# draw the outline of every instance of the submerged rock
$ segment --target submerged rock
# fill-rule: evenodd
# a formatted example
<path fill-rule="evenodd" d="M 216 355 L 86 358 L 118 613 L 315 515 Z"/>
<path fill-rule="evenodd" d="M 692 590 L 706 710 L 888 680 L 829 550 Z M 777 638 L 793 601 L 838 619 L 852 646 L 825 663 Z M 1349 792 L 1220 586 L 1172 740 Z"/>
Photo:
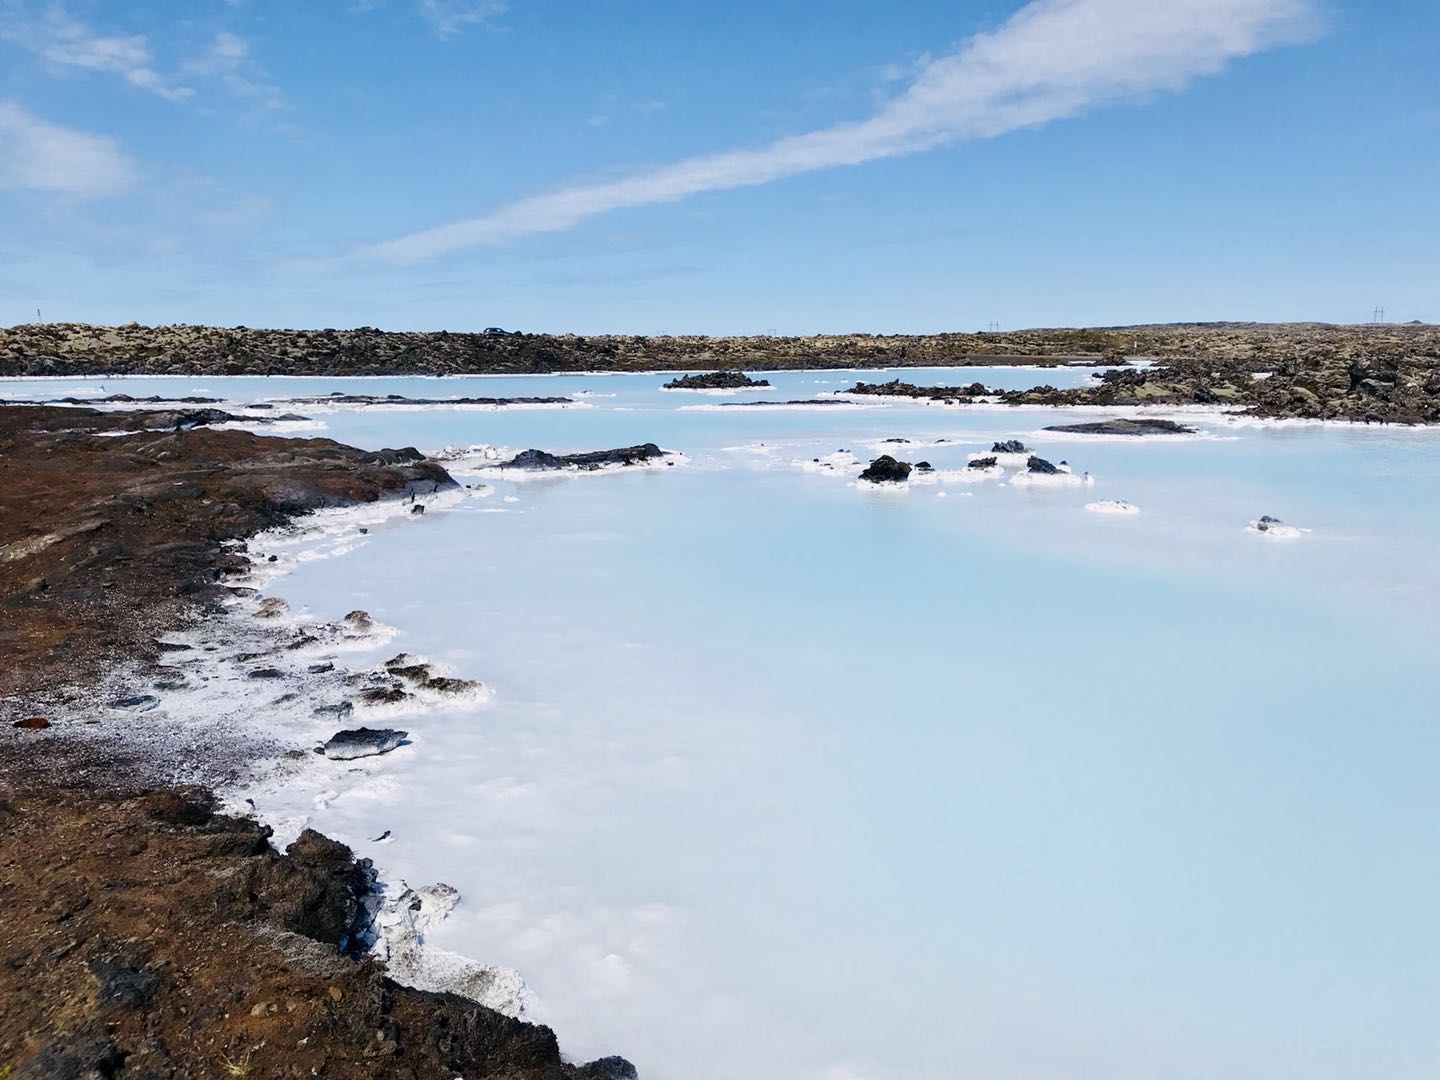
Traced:
<path fill-rule="evenodd" d="M 899 461 L 888 455 L 882 455 L 872 461 L 868 467 L 861 473 L 859 479 L 873 483 L 900 483 L 908 481 L 912 466 L 907 463 Z"/>
<path fill-rule="evenodd" d="M 275 597 L 267 597 L 259 601 L 255 611 L 256 618 L 276 618 L 285 614 L 288 610 L 288 604 L 283 598 Z"/>
<path fill-rule="evenodd" d="M 1065 433 L 1101 435 L 1127 435 L 1134 436 L 1194 433 L 1196 429 L 1169 420 L 1159 419 L 1136 419 L 1123 418 L 1100 421 L 1050 426 L 1043 430 Z"/>
<path fill-rule="evenodd" d="M 358 697 L 363 703 L 375 705 L 397 704 L 407 699 L 411 696 L 399 683 L 387 686 L 374 687 L 361 691 Z"/>
<path fill-rule="evenodd" d="M 400 746 L 408 735 L 407 731 L 395 729 L 373 729 L 363 727 L 339 731 L 320 748 L 324 755 L 337 760 L 348 760 L 368 756 L 375 756 L 389 752 Z"/>

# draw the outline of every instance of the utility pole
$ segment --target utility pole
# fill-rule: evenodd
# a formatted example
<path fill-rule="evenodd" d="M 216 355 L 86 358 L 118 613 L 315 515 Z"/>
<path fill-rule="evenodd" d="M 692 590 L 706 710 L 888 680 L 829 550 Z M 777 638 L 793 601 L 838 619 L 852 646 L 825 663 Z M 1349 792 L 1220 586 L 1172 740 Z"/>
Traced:
<path fill-rule="evenodd" d="M 1376 325 L 1381 325 L 1385 323 L 1385 308 L 1382 306 L 1377 306 L 1372 313 L 1372 323 Z"/>

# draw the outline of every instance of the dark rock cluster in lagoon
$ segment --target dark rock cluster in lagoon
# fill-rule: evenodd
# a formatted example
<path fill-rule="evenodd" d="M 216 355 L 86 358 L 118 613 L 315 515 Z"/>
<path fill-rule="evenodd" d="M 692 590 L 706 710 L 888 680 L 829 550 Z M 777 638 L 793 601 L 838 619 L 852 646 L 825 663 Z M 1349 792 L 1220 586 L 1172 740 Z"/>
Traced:
<path fill-rule="evenodd" d="M 921 399 L 963 404 L 972 403 L 974 399 L 992 393 L 982 384 L 977 382 L 964 386 L 920 386 L 897 379 L 885 383 L 869 384 L 862 381 L 842 393 L 859 395 Z"/>
<path fill-rule="evenodd" d="M 901 483 L 907 481 L 912 470 L 912 465 L 896 459 L 889 455 L 882 455 L 872 461 L 866 469 L 859 475 L 860 480 L 878 484 L 885 483 Z"/>
<path fill-rule="evenodd" d="M 326 405 L 414 407 L 421 406 L 476 406 L 499 407 L 518 405 L 573 405 L 573 399 L 561 396 L 501 397 L 412 398 L 396 394 L 383 395 L 351 394 L 340 392 L 334 392 L 327 395 L 279 399 L 280 403 L 305 406 Z"/>
<path fill-rule="evenodd" d="M 815 406 L 844 406 L 852 404 L 847 402 L 833 398 L 823 399 L 799 399 L 784 401 L 754 401 L 724 402 L 718 403 L 717 407 L 732 408 L 749 408 Z"/>
<path fill-rule="evenodd" d="M 649 463 L 665 458 L 668 453 L 652 442 L 634 446 L 601 451 L 565 454 L 559 455 L 536 449 L 525 450 L 506 462 L 500 464 L 498 468 L 536 471 L 578 469 L 582 471 L 592 471 L 607 467 L 626 466 Z"/>
<path fill-rule="evenodd" d="M 1180 434 L 1194 434 L 1196 429 L 1171 420 L 1143 418 L 1139 419 L 1121 418 L 1100 421 L 1048 426 L 1043 430 L 1063 433 L 1101 435 L 1144 436 Z"/>
<path fill-rule="evenodd" d="M 771 383 L 765 379 L 753 379 L 742 371 L 726 370 L 708 373 L 679 376 L 663 384 L 663 389 L 682 390 L 743 389 L 750 388 L 770 387 Z"/>

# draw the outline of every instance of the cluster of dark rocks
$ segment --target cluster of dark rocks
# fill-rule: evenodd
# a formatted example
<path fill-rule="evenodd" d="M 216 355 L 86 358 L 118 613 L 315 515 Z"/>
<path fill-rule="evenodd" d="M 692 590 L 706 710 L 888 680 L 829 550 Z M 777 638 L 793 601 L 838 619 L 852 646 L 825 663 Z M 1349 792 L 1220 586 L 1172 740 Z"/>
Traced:
<path fill-rule="evenodd" d="M 531 471 L 562 470 L 577 469 L 583 471 L 592 471 L 611 466 L 630 466 L 648 463 L 664 459 L 668 454 L 654 443 L 646 443 L 633 446 L 600 451 L 566 454 L 555 454 L 536 449 L 527 449 L 508 461 L 500 464 L 498 468 Z"/>
<path fill-rule="evenodd" d="M 685 375 L 677 377 L 662 385 L 664 389 L 679 390 L 740 389 L 772 386 L 767 379 L 753 379 L 741 370 L 723 370 L 709 373 Z"/>

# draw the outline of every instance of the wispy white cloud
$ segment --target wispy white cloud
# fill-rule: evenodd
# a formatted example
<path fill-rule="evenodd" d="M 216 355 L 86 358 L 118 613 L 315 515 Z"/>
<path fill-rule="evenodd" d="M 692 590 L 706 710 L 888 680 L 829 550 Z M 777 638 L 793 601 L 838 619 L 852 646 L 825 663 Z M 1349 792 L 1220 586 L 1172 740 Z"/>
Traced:
<path fill-rule="evenodd" d="M 443 38 L 452 36 L 468 26 L 487 22 L 506 11 L 508 5 L 502 0 L 417 0 L 417 7 L 421 16 L 432 25 L 438 35 Z"/>
<path fill-rule="evenodd" d="M 997 29 L 972 37 L 950 52 L 922 64 L 904 89 L 868 118 L 774 141 L 766 146 L 695 157 L 616 181 L 577 185 L 511 202 L 483 215 L 368 246 L 359 255 L 402 261 L 422 260 L 467 247 L 570 228 L 588 219 L 617 209 L 676 201 L 698 193 L 758 185 L 797 174 L 920 152 L 967 139 L 984 138 L 1069 117 L 1096 107 L 1181 88 L 1196 78 L 1217 73 L 1232 60 L 1309 37 L 1318 27 L 1314 0 L 1033 0 Z"/>
<path fill-rule="evenodd" d="M 214 78 L 220 80 L 230 91 L 238 96 L 253 99 L 268 108 L 285 108 L 285 100 L 279 89 L 269 78 L 265 71 L 252 57 L 249 42 L 233 33 L 218 31 L 204 52 L 182 65 L 185 74 L 201 78 Z"/>
<path fill-rule="evenodd" d="M 42 120 L 15 103 L 0 101 L 0 187 L 46 191 L 85 197 L 113 194 L 129 185 L 136 175 L 134 167 L 115 141 L 107 137 L 65 127 Z"/>
<path fill-rule="evenodd" d="M 140 34 L 100 34 L 74 18 L 58 5 L 47 8 L 43 14 L 33 16 L 20 0 L 5 0 L 0 5 L 0 39 L 22 46 L 50 64 L 118 75 L 131 85 L 171 100 L 182 100 L 194 94 L 191 88 L 174 84 L 157 72 L 148 39 Z"/>

